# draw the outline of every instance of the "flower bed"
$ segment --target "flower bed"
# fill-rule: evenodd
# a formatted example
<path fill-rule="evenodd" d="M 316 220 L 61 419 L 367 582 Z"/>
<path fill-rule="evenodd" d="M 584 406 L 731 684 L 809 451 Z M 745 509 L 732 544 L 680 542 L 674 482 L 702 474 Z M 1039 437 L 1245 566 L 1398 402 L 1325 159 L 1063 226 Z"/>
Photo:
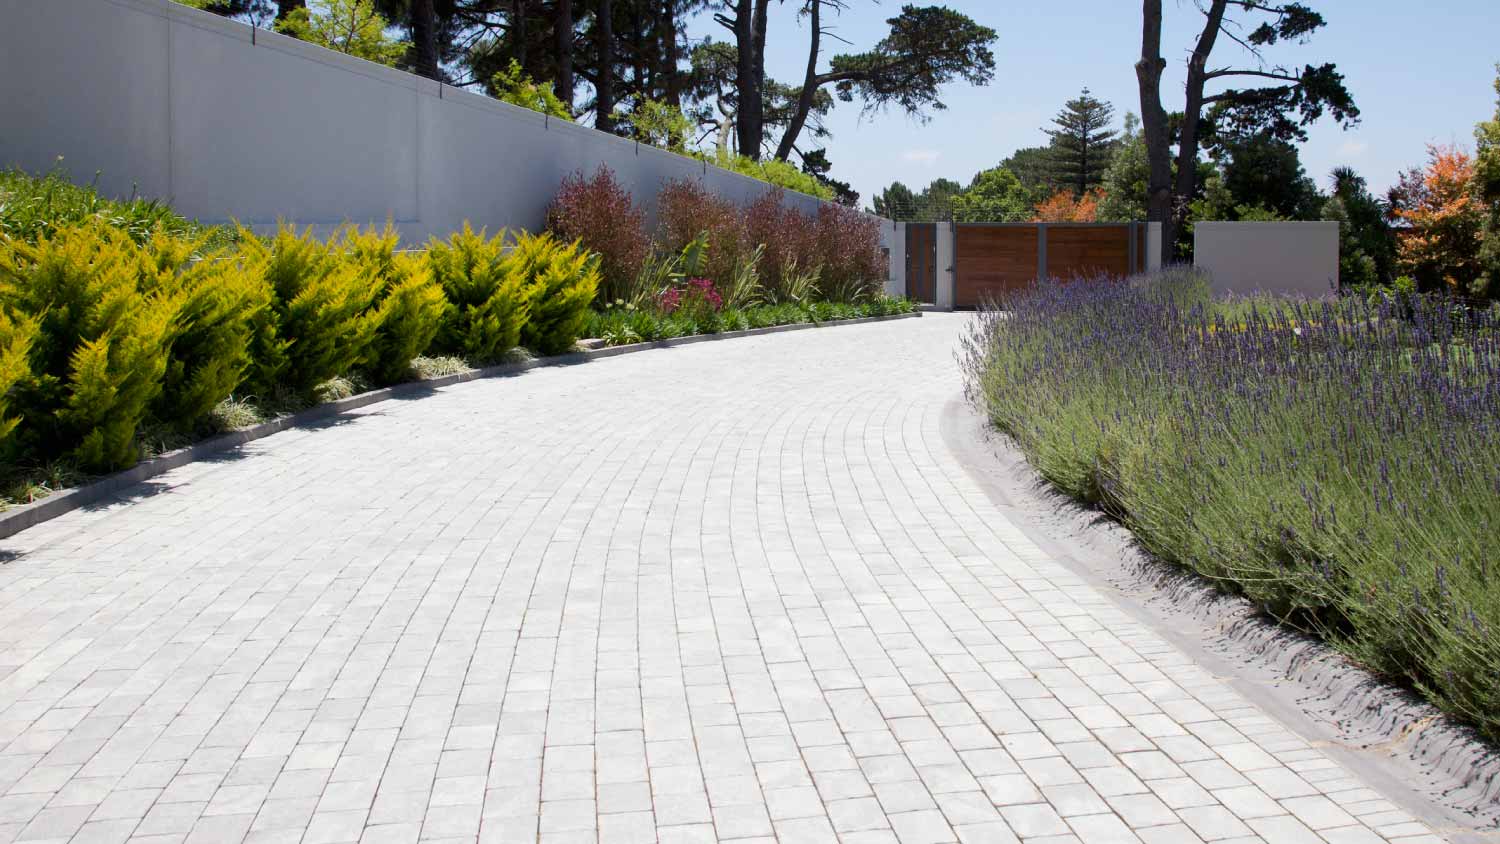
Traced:
<path fill-rule="evenodd" d="M 648 309 L 636 309 L 622 303 L 594 312 L 585 333 L 611 346 L 653 341 L 685 336 L 710 334 L 792 324 L 837 322 L 844 320 L 911 313 L 915 308 L 909 300 L 886 297 L 880 297 L 852 305 L 823 302 L 805 304 L 759 305 L 744 308 L 701 311 L 678 308 L 669 313 Z"/>
<path fill-rule="evenodd" d="M 702 211 L 702 229 L 677 227 L 682 243 L 656 240 L 644 231 L 644 216 L 605 169 L 591 178 L 565 181 L 543 234 L 460 231 L 420 252 L 399 252 L 396 231 L 344 227 L 324 241 L 285 225 L 273 237 L 186 220 L 160 201 L 112 201 L 55 173 L 40 178 L 0 170 L 0 505 L 30 501 L 94 475 L 126 468 L 141 458 L 376 386 L 522 357 L 571 353 L 580 337 L 593 334 L 613 344 L 796 322 L 815 322 L 904 311 L 909 306 L 879 297 L 884 267 L 873 222 L 842 207 L 810 216 L 784 209 L 777 193 L 744 210 L 685 182 L 663 187 L 664 216 L 681 222 Z M 797 264 L 812 240 L 793 231 L 814 232 L 827 255 Z"/>
<path fill-rule="evenodd" d="M 1500 510 L 1500 315 L 1423 298 L 1321 302 L 1262 301 L 1236 305 L 1209 302 L 1200 282 L 1168 277 L 1147 282 L 1106 281 L 1042 287 L 1012 301 L 1010 313 L 983 312 L 965 345 L 969 395 L 1056 487 L 1121 519 L 1149 551 L 1251 599 L 1278 619 L 1316 632 L 1370 668 L 1414 687 L 1446 711 L 1500 737 L 1500 591 L 1494 582 Z"/>

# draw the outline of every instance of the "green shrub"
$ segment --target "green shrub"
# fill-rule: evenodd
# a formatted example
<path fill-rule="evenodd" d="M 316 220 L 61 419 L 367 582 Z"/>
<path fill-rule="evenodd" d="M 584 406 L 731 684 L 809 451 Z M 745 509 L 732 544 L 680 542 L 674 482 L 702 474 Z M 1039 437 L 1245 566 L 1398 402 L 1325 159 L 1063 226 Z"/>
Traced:
<path fill-rule="evenodd" d="M 571 351 L 585 327 L 600 279 L 598 258 L 582 248 L 579 242 L 564 244 L 548 234 L 530 235 L 519 236 L 513 250 L 506 258 L 527 280 L 530 287 L 531 311 L 522 333 L 522 341 L 525 346 L 547 356 Z"/>
<path fill-rule="evenodd" d="M 30 375 L 29 354 L 38 331 L 38 324 L 35 319 L 23 316 L 14 316 L 0 309 L 0 455 L 4 454 L 3 447 L 8 445 L 8 438 L 18 423 L 18 419 L 7 416 L 10 391 Z"/>
<path fill-rule="evenodd" d="M 73 185 L 63 170 L 56 169 L 44 176 L 34 177 L 18 170 L 0 170 L 0 234 L 33 243 L 44 237 L 50 237 L 60 228 L 87 221 L 94 220 L 122 231 L 137 243 L 145 243 L 159 230 L 194 240 L 206 236 L 217 246 L 234 241 L 234 230 L 221 227 L 207 227 L 181 217 L 162 201 L 134 198 L 122 202 L 100 197 L 94 187 Z"/>
<path fill-rule="evenodd" d="M 915 309 L 910 301 L 881 295 L 857 304 L 844 304 L 820 302 L 803 305 L 789 303 L 758 305 L 741 308 L 725 307 L 721 310 L 678 308 L 669 314 L 627 306 L 614 306 L 592 313 L 587 328 L 590 335 L 604 340 L 606 345 L 613 346 L 698 334 L 709 334 L 798 323 L 831 321 L 909 313 Z"/>
<path fill-rule="evenodd" d="M 53 235 L 39 237 L 35 245 L 0 238 L 0 302 L 40 324 L 31 355 L 32 371 L 21 378 L 16 388 L 24 446 L 41 453 L 71 455 L 85 470 L 104 471 L 126 467 L 136 459 L 135 436 L 148 407 L 162 388 L 172 324 L 178 309 L 178 297 L 165 292 L 142 293 L 139 282 L 141 267 L 137 247 L 123 231 L 92 221 L 59 227 Z"/>
<path fill-rule="evenodd" d="M 409 255 L 398 255 L 399 233 L 388 223 L 383 230 L 347 227 L 341 231 L 333 244 L 333 249 L 354 265 L 360 278 L 374 290 L 374 306 L 366 315 L 368 342 L 360 362 L 380 384 L 388 384 L 411 379 L 411 361 L 427 350 L 441 326 L 448 304 L 426 261 Z"/>
<path fill-rule="evenodd" d="M 371 315 L 374 325 L 372 340 L 365 361 L 373 376 L 382 383 L 393 383 L 411 378 L 412 361 L 426 351 L 438 333 L 448 306 L 442 289 L 433 278 L 431 268 L 420 258 L 404 258 L 398 261 L 395 280 L 387 286 L 384 296 Z"/>
<path fill-rule="evenodd" d="M 204 419 L 242 383 L 250 366 L 252 342 L 270 307 L 271 291 L 263 275 L 233 254 L 221 252 L 194 259 L 207 240 L 176 237 L 160 229 L 144 247 L 139 259 L 142 269 L 139 283 L 143 292 L 177 296 L 178 311 L 169 336 L 168 361 L 161 392 L 151 406 L 152 416 L 174 428 L 185 431 Z"/>
<path fill-rule="evenodd" d="M 836 198 L 834 191 L 813 176 L 784 161 L 772 158 L 758 161 L 742 155 L 720 153 L 707 159 L 718 166 L 785 189 L 807 194 L 830 202 Z"/>
<path fill-rule="evenodd" d="M 343 374 L 363 358 L 375 325 L 364 316 L 380 289 L 362 275 L 361 266 L 332 245 L 321 243 L 312 237 L 310 228 L 299 236 L 293 227 L 282 225 L 269 243 L 244 230 L 242 237 L 247 263 L 262 273 L 273 293 L 271 311 L 275 316 L 275 333 L 271 336 L 263 324 L 257 332 L 256 357 L 250 380 L 253 389 L 269 394 L 279 386 L 295 394 L 306 395 L 323 382 Z"/>
<path fill-rule="evenodd" d="M 525 276 L 515 272 L 505 253 L 503 231 L 492 238 L 486 238 L 484 230 L 476 233 L 466 221 L 462 230 L 452 235 L 447 242 L 432 240 L 427 255 L 432 274 L 444 292 L 449 304 L 434 347 L 441 353 L 461 356 L 475 363 L 495 361 L 518 344 L 531 308 L 531 289 Z"/>

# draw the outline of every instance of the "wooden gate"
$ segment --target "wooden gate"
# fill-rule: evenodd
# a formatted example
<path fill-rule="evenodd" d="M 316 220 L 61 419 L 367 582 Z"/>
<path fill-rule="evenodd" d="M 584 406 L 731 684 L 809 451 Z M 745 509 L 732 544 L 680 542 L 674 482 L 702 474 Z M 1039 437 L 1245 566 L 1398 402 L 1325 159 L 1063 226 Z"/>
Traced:
<path fill-rule="evenodd" d="M 937 223 L 907 223 L 906 228 L 906 274 L 907 296 L 914 301 L 928 304 L 935 302 L 937 266 L 936 253 Z"/>
<path fill-rule="evenodd" d="M 1041 223 L 956 223 L 954 234 L 955 261 L 954 265 L 955 307 L 974 307 L 992 300 L 1002 300 L 1007 294 L 1024 289 L 1038 278 L 1071 279 L 1105 276 L 1125 276 L 1146 270 L 1146 226 L 1138 223 L 1103 224 Z"/>

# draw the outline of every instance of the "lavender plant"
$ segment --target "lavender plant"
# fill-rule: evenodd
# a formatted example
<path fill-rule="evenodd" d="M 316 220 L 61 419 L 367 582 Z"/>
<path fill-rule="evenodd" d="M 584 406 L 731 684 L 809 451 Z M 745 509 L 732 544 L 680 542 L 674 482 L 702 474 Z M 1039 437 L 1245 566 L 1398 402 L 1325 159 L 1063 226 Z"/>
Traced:
<path fill-rule="evenodd" d="M 982 312 L 963 346 L 969 394 L 998 428 L 1010 434 L 1043 476 L 1071 495 L 1101 507 L 1128 526 L 1148 550 L 1249 598 L 1280 620 L 1313 630 L 1378 673 L 1406 682 L 1444 709 L 1500 739 L 1500 593 L 1494 578 L 1500 510 L 1500 318 L 1495 311 L 1457 309 L 1441 299 L 1409 297 L 1381 300 L 1212 302 L 1191 288 L 1159 278 L 1041 286 L 1009 303 L 1009 313 Z"/>

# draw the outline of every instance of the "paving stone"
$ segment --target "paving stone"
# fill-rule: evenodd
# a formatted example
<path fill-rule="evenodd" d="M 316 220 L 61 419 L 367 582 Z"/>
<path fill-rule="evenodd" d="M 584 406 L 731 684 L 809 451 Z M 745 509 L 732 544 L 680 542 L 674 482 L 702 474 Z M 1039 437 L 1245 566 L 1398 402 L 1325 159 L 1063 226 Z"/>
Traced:
<path fill-rule="evenodd" d="M 943 440 L 944 408 L 962 389 L 951 354 L 965 317 L 933 314 L 914 320 L 686 346 L 453 386 L 255 441 L 228 456 L 179 468 L 103 506 L 68 514 L 0 543 L 0 768 L 0 840 L 334 842 L 808 841 L 895 842 L 1293 841 L 1314 834 L 1333 844 L 1431 837 L 1431 832 L 1052 559 L 988 498 Z"/>

